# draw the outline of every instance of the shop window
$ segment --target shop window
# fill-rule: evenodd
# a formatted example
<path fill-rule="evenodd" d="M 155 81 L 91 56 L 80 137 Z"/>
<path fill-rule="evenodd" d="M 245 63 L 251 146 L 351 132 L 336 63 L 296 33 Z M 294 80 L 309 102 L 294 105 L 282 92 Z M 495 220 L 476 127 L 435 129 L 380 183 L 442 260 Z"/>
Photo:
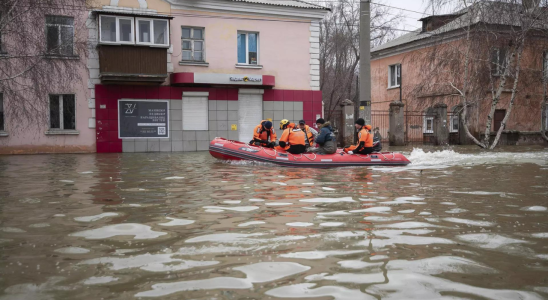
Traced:
<path fill-rule="evenodd" d="M 201 62 L 205 61 L 205 36 L 204 38 L 205 28 L 182 27 L 182 61 L 196 61 Z"/>
<path fill-rule="evenodd" d="M 50 129 L 59 130 L 75 130 L 75 96 L 71 94 L 65 94 L 63 95 L 50 95 L 49 99 L 50 113 Z"/>
<path fill-rule="evenodd" d="M 165 46 L 169 46 L 168 21 L 160 19 L 152 19 L 136 18 L 137 30 L 137 44 L 150 45 Z"/>
<path fill-rule="evenodd" d="M 61 55 L 70 56 L 74 54 L 74 20 L 72 17 L 54 16 L 46 16 L 46 38 L 47 54 L 54 55 Z"/>
<path fill-rule="evenodd" d="M 388 88 L 399 87 L 401 83 L 401 64 L 397 64 L 395 65 L 389 65 Z"/>
<path fill-rule="evenodd" d="M 101 15 L 99 27 L 100 27 L 100 42 L 105 43 L 128 44 L 134 44 L 134 18 L 130 17 L 111 16 Z"/>
<path fill-rule="evenodd" d="M 238 64 L 255 65 L 259 65 L 259 33 L 247 32 L 238 32 L 237 43 L 237 52 Z"/>
<path fill-rule="evenodd" d="M 184 130 L 208 130 L 209 120 L 208 102 L 208 98 L 207 93 L 197 92 L 191 92 L 189 93 L 184 93 L 183 95 L 182 112 L 183 116 L 182 117 L 183 121 L 182 128 Z"/>
<path fill-rule="evenodd" d="M 3 95 L 4 94 L 0 93 L 0 131 L 4 131 L 5 129 L 5 125 L 4 110 Z"/>

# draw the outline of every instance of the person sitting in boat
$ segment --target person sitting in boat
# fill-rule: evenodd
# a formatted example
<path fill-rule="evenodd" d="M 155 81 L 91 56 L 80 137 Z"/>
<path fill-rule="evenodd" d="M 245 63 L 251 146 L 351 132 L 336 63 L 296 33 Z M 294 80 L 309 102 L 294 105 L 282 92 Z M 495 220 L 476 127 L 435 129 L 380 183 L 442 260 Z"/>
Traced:
<path fill-rule="evenodd" d="M 304 132 L 300 128 L 296 127 L 294 123 L 290 123 L 286 118 L 280 122 L 280 129 L 284 130 L 280 138 L 279 142 L 279 146 L 274 147 L 277 150 L 284 150 L 290 153 L 295 154 L 300 154 L 306 152 L 306 147 L 305 140 L 306 136 Z"/>
<path fill-rule="evenodd" d="M 253 135 L 253 139 L 250 143 L 250 145 L 260 146 L 272 148 L 275 146 L 275 142 L 277 138 L 272 122 L 267 120 L 263 120 L 260 124 L 255 127 Z"/>
<path fill-rule="evenodd" d="M 345 147 L 344 152 L 351 154 L 369 154 L 374 152 L 373 145 L 373 136 L 370 132 L 371 128 L 371 125 L 365 125 L 364 119 L 360 118 L 355 121 L 355 126 L 358 131 L 358 141 L 357 145 L 353 146 Z"/>
<path fill-rule="evenodd" d="M 336 138 L 332 128 L 330 122 L 326 122 L 323 118 L 319 118 L 316 122 L 317 126 L 320 130 L 319 135 L 315 139 L 315 141 L 320 147 L 311 149 L 309 152 L 321 154 L 331 154 L 336 153 L 337 147 L 336 142 Z"/>
<path fill-rule="evenodd" d="M 314 129 L 307 125 L 306 124 L 304 120 L 300 120 L 299 123 L 299 128 L 304 132 L 306 136 L 305 141 L 306 148 L 307 148 L 306 152 L 310 152 L 309 151 L 313 145 L 315 137 L 317 136 L 318 132 Z"/>

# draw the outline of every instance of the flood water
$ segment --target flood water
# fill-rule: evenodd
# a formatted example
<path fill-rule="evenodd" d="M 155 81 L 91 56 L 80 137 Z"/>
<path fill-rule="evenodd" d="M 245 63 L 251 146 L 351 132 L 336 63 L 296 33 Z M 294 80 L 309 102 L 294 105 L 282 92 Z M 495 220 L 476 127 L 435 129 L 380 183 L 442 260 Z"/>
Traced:
<path fill-rule="evenodd" d="M 1 156 L 0 161 L 0 299 L 274 299 L 297 298 L 330 299 L 548 299 L 548 148 L 512 147 L 493 152 L 481 152 L 473 148 L 455 148 L 451 150 L 402 149 L 413 163 L 406 167 L 341 168 L 337 169 L 299 169 L 260 164 L 221 163 L 207 153 Z"/>

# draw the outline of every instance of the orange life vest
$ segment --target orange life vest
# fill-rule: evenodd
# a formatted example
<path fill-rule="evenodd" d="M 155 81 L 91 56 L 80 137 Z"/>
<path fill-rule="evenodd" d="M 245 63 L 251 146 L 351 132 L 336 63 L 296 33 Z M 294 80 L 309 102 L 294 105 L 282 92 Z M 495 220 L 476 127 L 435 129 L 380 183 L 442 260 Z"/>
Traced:
<path fill-rule="evenodd" d="M 255 127 L 253 135 L 253 139 L 256 140 L 263 140 L 268 141 L 270 135 L 270 142 L 272 142 L 276 141 L 277 137 L 277 136 L 274 129 L 272 128 L 268 130 L 263 127 L 263 123 L 267 121 L 268 120 L 262 120 L 260 124 Z"/>
<path fill-rule="evenodd" d="M 285 143 L 285 147 L 279 146 L 275 149 L 282 150 L 287 150 L 292 145 L 301 145 L 305 146 L 305 138 L 306 138 L 305 134 L 301 129 L 297 128 L 291 128 L 288 124 L 288 128 L 286 128 L 283 132 L 281 137 L 279 141 Z"/>

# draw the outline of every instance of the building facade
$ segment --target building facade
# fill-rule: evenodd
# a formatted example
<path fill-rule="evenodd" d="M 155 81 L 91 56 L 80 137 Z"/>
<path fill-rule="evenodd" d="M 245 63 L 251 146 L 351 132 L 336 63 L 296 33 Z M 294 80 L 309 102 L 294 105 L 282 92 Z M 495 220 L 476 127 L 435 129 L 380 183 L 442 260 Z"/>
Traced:
<path fill-rule="evenodd" d="M 275 126 L 284 118 L 296 122 L 302 119 L 311 125 L 323 114 L 321 96 L 319 89 L 319 22 L 328 11 L 322 7 L 298 1 L 257 1 L 207 0 L 201 1 L 179 0 L 98 0 L 85 16 L 89 45 L 84 81 L 79 91 L 60 95 L 76 95 L 76 125 L 71 136 L 68 131 L 59 132 L 61 140 L 47 139 L 49 135 L 32 141 L 26 152 L 164 152 L 207 150 L 211 139 L 220 137 L 247 142 L 252 139 L 252 129 L 264 119 L 271 119 Z M 16 139 L 9 133 L 8 139 L 0 138 L 0 144 L 12 150 L 2 152 L 15 153 L 28 142 L 30 134 L 41 135 L 34 132 L 22 134 Z M 43 148 L 44 142 L 53 148 Z M 71 147 L 59 147 L 60 143 Z"/>

